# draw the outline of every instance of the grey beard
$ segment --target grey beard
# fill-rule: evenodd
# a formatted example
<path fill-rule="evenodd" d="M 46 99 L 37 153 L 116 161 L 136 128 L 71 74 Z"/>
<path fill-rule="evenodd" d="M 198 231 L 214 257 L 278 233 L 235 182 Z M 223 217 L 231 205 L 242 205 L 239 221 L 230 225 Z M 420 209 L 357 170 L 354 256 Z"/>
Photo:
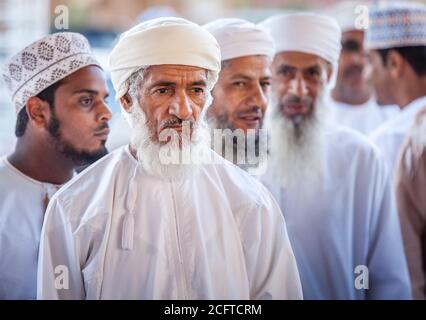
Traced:
<path fill-rule="evenodd" d="M 268 170 L 271 174 L 271 178 L 275 184 L 288 189 L 302 189 L 305 191 L 310 190 L 305 186 L 320 183 L 322 179 L 322 171 L 324 159 L 325 141 L 324 134 L 327 109 L 324 103 L 323 94 L 317 100 L 311 114 L 307 117 L 300 116 L 295 118 L 289 119 L 284 116 L 279 109 L 278 101 L 273 96 L 271 109 L 267 119 L 271 137 L 270 148 L 269 166 Z"/>

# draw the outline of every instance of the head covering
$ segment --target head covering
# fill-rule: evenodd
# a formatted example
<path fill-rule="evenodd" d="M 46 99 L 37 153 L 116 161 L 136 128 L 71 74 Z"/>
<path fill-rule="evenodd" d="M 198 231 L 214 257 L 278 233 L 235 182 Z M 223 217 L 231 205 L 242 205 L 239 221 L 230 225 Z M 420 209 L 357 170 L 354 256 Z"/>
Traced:
<path fill-rule="evenodd" d="M 295 13 L 293 14 L 284 14 L 271 17 L 262 22 L 260 25 L 269 31 L 275 43 L 275 53 L 287 51 L 297 51 L 316 55 L 335 65 L 337 64 L 341 48 L 341 31 L 337 23 L 333 18 L 323 15 L 311 13 Z"/>
<path fill-rule="evenodd" d="M 368 13 L 368 3 L 364 1 L 341 1 L 332 7 L 324 10 L 323 13 L 332 17 L 336 20 L 340 27 L 342 32 L 358 30 L 364 31 L 368 26 L 368 14 L 366 19 L 362 19 L 363 17 L 359 16 L 364 13 L 363 9 L 366 9 L 365 13 Z M 360 22 L 365 22 L 365 24 L 360 24 Z"/>
<path fill-rule="evenodd" d="M 266 55 L 272 57 L 274 53 L 273 40 L 269 34 L 262 28 L 246 20 L 234 18 L 223 18 L 212 21 L 203 27 L 210 32 L 216 39 L 219 43 L 222 57 L 222 60 L 227 60 L 245 56 L 258 55 Z"/>
<path fill-rule="evenodd" d="M 198 25 L 182 18 L 171 17 L 153 19 L 139 24 L 121 35 L 119 41 L 112 51 L 110 58 L 111 79 L 114 87 L 117 93 L 117 97 L 123 96 L 129 90 L 126 86 L 126 80 L 135 72 L 141 68 L 156 65 L 171 64 L 193 66 L 203 68 L 210 70 L 213 77 L 212 86 L 217 80 L 218 74 L 220 70 L 220 51 L 219 46 L 215 38 L 207 31 Z"/>
<path fill-rule="evenodd" d="M 89 65 L 95 65 L 100 66 L 91 52 L 90 46 L 87 39 L 79 33 L 62 32 L 49 35 L 31 44 L 11 58 L 3 67 L 1 72 L 7 88 L 10 93 L 17 114 L 25 106 L 29 98 L 35 96 L 45 89 L 62 79 L 82 68 Z"/>
<path fill-rule="evenodd" d="M 426 46 L 426 6 L 418 3 L 402 2 L 391 2 L 389 3 L 380 5 L 370 8 L 369 13 L 369 27 L 366 33 L 366 47 L 371 50 L 410 46 Z"/>

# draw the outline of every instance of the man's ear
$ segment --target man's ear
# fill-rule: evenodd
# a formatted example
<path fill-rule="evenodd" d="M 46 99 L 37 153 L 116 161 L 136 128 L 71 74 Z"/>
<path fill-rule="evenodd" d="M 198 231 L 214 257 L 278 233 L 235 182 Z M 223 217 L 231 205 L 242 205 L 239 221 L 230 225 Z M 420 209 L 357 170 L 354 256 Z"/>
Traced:
<path fill-rule="evenodd" d="M 133 104 L 132 99 L 128 93 L 125 94 L 125 95 L 119 98 L 120 103 L 124 110 L 128 113 L 130 113 L 131 112 L 132 102 Z"/>
<path fill-rule="evenodd" d="M 401 78 L 406 70 L 406 62 L 399 52 L 395 50 L 390 50 L 388 54 L 387 62 L 387 66 L 389 70 L 391 77 L 397 79 Z"/>
<path fill-rule="evenodd" d="M 327 70 L 326 68 L 327 74 L 327 82 L 330 82 L 332 75 L 333 71 L 333 67 L 331 63 L 327 63 Z"/>
<path fill-rule="evenodd" d="M 44 101 L 37 97 L 31 97 L 26 104 L 26 111 L 29 119 L 36 127 L 40 128 L 44 128 L 47 124 L 50 117 L 50 109 L 49 104 L 45 101 Z"/>

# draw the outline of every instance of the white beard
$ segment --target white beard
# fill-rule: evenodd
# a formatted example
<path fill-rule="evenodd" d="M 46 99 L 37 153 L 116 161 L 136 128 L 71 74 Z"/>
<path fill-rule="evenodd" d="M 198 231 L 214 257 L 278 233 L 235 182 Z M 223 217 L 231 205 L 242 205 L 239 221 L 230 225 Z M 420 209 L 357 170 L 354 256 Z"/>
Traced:
<path fill-rule="evenodd" d="M 192 132 L 191 138 L 185 139 L 185 130 L 182 131 L 182 146 L 180 146 L 180 140 L 179 135 L 168 135 L 166 130 L 162 131 L 161 136 L 169 136 L 172 138 L 169 142 L 162 144 L 152 140 L 153 134 L 147 124 L 147 117 L 137 101 L 132 106 L 131 114 L 125 114 L 125 117 L 132 129 L 130 145 L 136 152 L 138 162 L 147 173 L 155 177 L 176 180 L 188 178 L 196 173 L 200 165 L 208 154 L 209 148 L 209 131 L 204 121 L 205 111 L 203 111 Z M 208 102 L 204 110 L 210 103 Z M 179 139 L 173 139 L 174 137 Z"/>
<path fill-rule="evenodd" d="M 307 118 L 299 119 L 297 127 L 293 120 L 284 117 L 279 107 L 279 103 L 273 94 L 271 107 L 267 119 L 267 124 L 270 134 L 270 155 L 268 164 L 274 184 L 287 189 L 303 190 L 305 192 L 313 189 L 305 187 L 310 185 L 319 183 L 322 178 L 322 167 L 324 159 L 325 141 L 324 135 L 327 112 L 327 108 L 324 102 L 325 90 L 318 97 L 311 114 Z"/>

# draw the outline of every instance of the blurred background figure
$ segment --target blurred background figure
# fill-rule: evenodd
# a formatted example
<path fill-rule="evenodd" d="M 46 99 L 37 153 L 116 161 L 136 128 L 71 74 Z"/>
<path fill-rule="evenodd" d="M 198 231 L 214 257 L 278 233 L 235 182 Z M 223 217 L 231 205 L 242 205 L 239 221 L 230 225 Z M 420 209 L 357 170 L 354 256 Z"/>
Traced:
<path fill-rule="evenodd" d="M 340 125 L 346 126 L 365 134 L 368 134 L 397 112 L 398 108 L 390 106 L 383 107 L 377 106 L 372 81 L 372 69 L 366 52 L 364 46 L 364 36 L 367 19 L 362 20 L 362 14 L 368 14 L 368 2 L 352 1 L 342 1 L 333 7 L 323 11 L 337 20 L 342 30 L 342 49 L 339 62 L 336 85 L 332 92 L 330 104 L 333 108 L 333 112 L 334 120 Z"/>

